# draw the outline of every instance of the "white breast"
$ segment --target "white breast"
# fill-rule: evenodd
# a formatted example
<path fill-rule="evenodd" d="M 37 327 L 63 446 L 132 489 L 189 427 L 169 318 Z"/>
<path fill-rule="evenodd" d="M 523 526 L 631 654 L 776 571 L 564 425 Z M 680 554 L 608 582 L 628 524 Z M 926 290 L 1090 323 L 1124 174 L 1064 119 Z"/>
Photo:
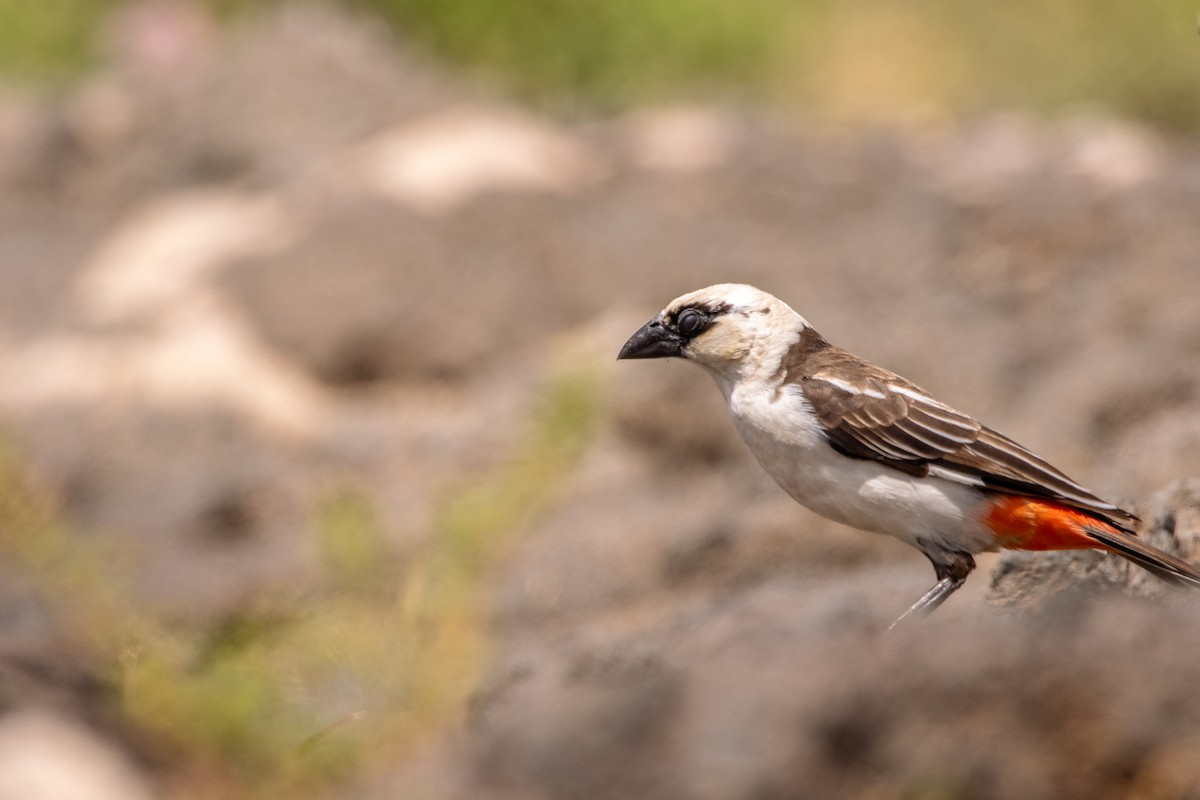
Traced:
<path fill-rule="evenodd" d="M 818 422 L 800 392 L 793 387 L 777 388 L 764 383 L 747 382 L 734 386 L 722 386 L 737 430 L 763 468 L 796 501 L 823 516 L 859 529 L 891 535 L 925 550 L 933 547 L 974 553 L 993 548 L 994 536 L 982 523 L 986 500 L 977 490 L 936 477 L 914 477 L 874 461 L 847 457 L 834 450 L 825 439 Z"/>

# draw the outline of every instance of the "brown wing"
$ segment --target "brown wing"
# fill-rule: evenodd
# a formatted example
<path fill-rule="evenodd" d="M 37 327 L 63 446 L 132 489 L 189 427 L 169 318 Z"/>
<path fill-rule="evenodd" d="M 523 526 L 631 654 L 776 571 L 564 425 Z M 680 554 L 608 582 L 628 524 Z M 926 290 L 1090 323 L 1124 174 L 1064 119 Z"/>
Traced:
<path fill-rule="evenodd" d="M 806 398 L 831 445 L 847 456 L 875 460 L 912 475 L 934 474 L 986 490 L 1054 500 L 1095 516 L 1123 530 L 1129 530 L 1137 517 L 1099 498 L 1026 449 L 1001 434 L 980 425 L 970 417 L 932 398 L 928 393 L 903 378 L 831 346 L 822 353 L 810 355 L 807 374 L 789 376 Z"/>

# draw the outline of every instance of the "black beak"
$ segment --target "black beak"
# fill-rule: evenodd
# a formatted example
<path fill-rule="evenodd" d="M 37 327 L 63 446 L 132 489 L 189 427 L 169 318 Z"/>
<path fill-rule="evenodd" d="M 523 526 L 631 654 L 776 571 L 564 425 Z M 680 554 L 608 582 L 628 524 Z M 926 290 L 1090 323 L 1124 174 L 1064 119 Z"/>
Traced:
<path fill-rule="evenodd" d="M 638 359 L 672 357 L 678 357 L 682 355 L 683 340 L 681 336 L 664 326 L 660 317 L 655 317 L 635 333 L 625 344 L 618 355 L 617 359 Z"/>

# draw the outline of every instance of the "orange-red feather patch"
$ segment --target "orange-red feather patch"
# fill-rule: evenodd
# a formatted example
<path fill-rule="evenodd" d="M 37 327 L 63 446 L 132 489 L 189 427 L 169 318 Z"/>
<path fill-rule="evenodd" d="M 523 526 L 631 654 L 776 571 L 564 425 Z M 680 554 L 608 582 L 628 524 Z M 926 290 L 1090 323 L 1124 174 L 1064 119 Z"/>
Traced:
<path fill-rule="evenodd" d="M 995 499 L 986 515 L 985 522 L 997 537 L 997 545 L 1007 549 L 1036 551 L 1095 548 L 1104 549 L 1102 545 L 1086 533 L 1088 527 L 1110 527 L 1095 518 L 1076 510 L 1051 502 L 1023 497 L 1009 496 Z"/>

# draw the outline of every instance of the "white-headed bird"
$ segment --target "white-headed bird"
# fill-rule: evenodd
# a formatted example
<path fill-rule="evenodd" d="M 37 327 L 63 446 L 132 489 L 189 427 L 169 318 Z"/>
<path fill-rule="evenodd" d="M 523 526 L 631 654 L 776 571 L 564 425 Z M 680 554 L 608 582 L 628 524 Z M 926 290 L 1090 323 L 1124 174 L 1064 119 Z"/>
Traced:
<path fill-rule="evenodd" d="M 912 382 L 829 343 L 801 316 L 776 297 L 748 285 L 719 284 L 677 298 L 630 338 L 618 354 L 620 359 L 679 357 L 703 366 L 714 378 L 725 398 L 736 429 L 762 467 L 796 501 L 826 518 L 860 529 L 891 535 L 919 549 L 932 562 L 938 582 L 901 617 L 933 610 L 961 586 L 975 566 L 973 554 L 1000 549 L 1049 550 L 1095 548 L 1119 554 L 1171 583 L 1200 587 L 1200 571 L 1184 561 L 1141 542 L 1135 535 L 1137 516 L 1098 497 L 1019 444 L 936 399 Z"/>

